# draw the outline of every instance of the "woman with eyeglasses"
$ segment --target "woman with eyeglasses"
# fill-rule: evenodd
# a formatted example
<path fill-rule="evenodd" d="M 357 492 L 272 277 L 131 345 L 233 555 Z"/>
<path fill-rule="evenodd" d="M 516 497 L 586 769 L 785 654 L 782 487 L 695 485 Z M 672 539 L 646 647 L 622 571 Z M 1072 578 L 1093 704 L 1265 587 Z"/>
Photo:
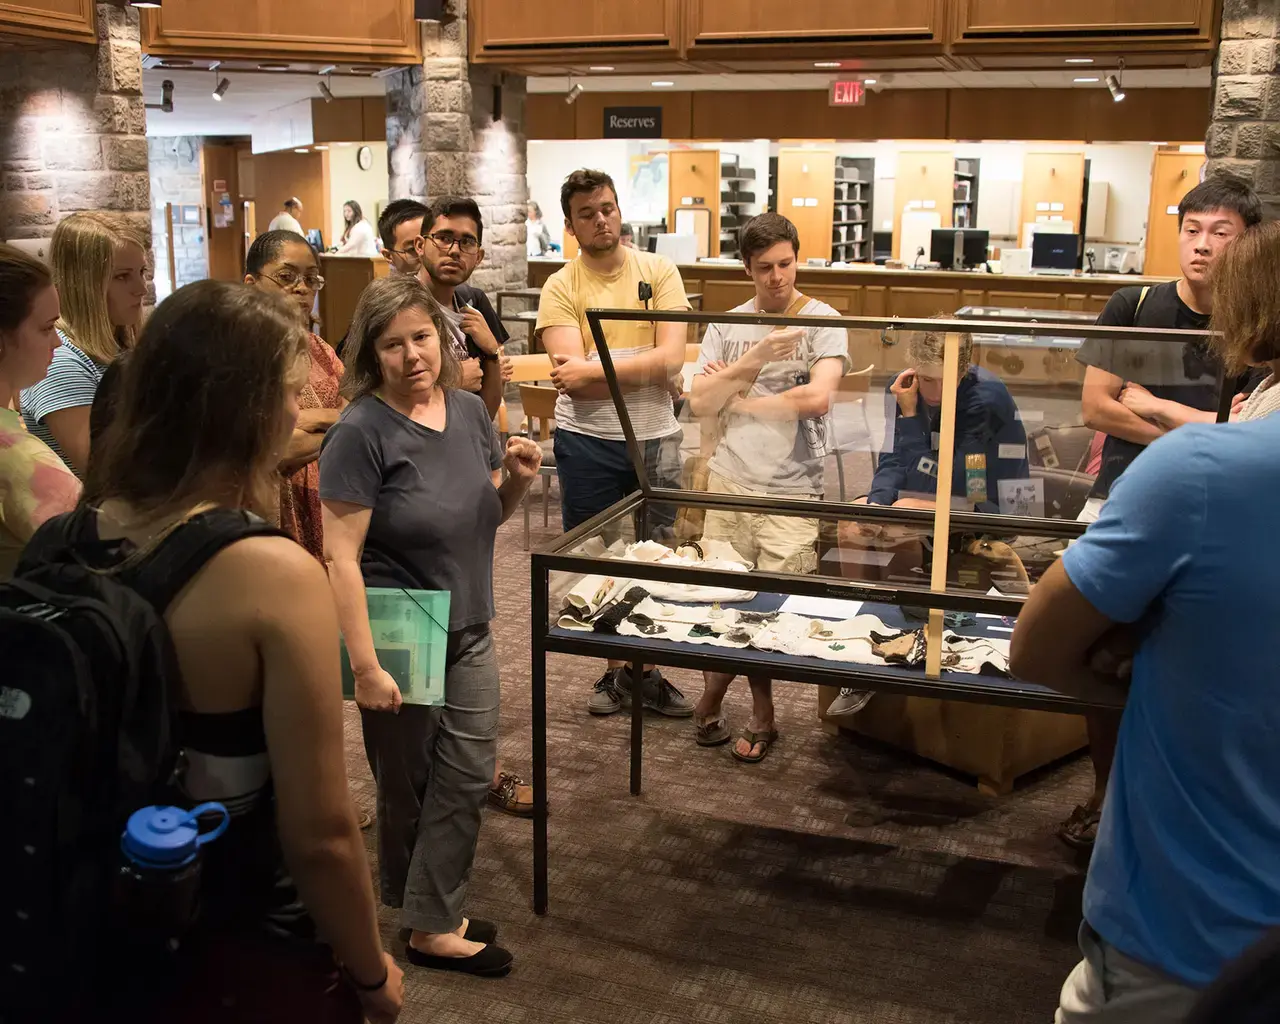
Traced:
<path fill-rule="evenodd" d="M 283 479 L 280 490 L 279 515 L 281 528 L 292 535 L 306 550 L 323 563 L 318 458 L 325 433 L 336 421 L 346 402 L 338 393 L 344 367 L 335 353 L 320 337 L 310 331 L 315 300 L 324 283 L 314 250 L 302 236 L 290 231 L 278 230 L 258 235 L 247 254 L 245 283 L 259 289 L 284 293 L 293 304 L 299 320 L 308 331 L 311 366 L 308 382 L 299 395 L 300 413 L 280 468 Z"/>

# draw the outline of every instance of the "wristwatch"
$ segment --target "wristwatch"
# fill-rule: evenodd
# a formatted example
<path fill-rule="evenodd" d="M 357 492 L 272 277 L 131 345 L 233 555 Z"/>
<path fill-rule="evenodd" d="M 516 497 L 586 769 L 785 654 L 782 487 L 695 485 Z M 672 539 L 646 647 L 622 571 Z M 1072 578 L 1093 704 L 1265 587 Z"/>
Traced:
<path fill-rule="evenodd" d="M 478 358 L 482 363 L 487 362 L 494 362 L 499 361 L 502 352 L 494 353 L 488 353 L 481 350 Z"/>

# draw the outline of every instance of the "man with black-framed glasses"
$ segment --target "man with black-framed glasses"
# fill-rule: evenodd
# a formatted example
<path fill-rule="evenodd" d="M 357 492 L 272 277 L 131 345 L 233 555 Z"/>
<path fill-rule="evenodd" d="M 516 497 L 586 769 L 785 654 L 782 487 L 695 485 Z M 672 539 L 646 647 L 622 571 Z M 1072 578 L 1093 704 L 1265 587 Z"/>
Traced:
<path fill-rule="evenodd" d="M 422 233 L 414 241 L 420 264 L 417 279 L 431 292 L 449 325 L 455 350 L 462 368 L 462 387 L 480 395 L 492 417 L 496 415 L 502 399 L 504 368 L 502 345 L 509 337 L 484 292 L 466 283 L 483 259 L 483 221 L 480 209 L 474 200 L 466 197 L 446 196 L 433 201 L 424 217 Z"/>

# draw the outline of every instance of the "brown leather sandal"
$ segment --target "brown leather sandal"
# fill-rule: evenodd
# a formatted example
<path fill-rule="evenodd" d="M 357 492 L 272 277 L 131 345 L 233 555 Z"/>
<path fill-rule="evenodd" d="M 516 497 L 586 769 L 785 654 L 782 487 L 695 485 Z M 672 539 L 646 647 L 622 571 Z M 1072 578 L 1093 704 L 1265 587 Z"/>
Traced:
<path fill-rule="evenodd" d="M 757 755 L 739 753 L 736 744 L 731 750 L 733 757 L 743 763 L 758 764 L 766 758 L 772 745 L 778 741 L 780 735 L 776 729 L 771 729 L 766 731 L 756 732 L 749 730 L 744 731 L 740 738 L 745 740 L 749 743 L 752 750 L 758 745 L 762 745 L 762 751 Z"/>
<path fill-rule="evenodd" d="M 1073 811 L 1070 816 L 1059 828 L 1057 835 L 1065 843 L 1075 849 L 1091 850 L 1095 843 L 1102 810 L 1089 808 L 1079 804 Z"/>

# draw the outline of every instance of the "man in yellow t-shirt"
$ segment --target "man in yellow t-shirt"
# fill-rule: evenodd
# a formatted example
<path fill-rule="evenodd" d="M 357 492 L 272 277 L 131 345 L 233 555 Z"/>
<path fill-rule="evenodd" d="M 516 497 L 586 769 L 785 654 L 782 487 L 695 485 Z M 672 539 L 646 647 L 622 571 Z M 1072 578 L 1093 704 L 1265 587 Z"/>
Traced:
<path fill-rule="evenodd" d="M 536 331 L 553 362 L 552 380 L 558 392 L 554 449 L 561 492 L 563 527 L 570 530 L 639 488 L 637 477 L 586 317 L 588 308 L 686 310 L 690 307 L 677 267 L 664 257 L 621 245 L 621 216 L 613 179 L 603 171 L 578 170 L 567 176 L 560 193 L 566 228 L 577 240 L 581 254 L 552 276 L 542 288 Z M 684 362 L 686 330 L 684 323 L 604 322 L 605 339 L 652 487 L 679 488 L 681 430 L 675 418 L 668 381 L 680 373 Z M 622 662 L 611 665 L 595 686 L 588 707 L 595 714 L 612 714 L 631 699 Z M 689 717 L 693 705 L 655 670 L 649 669 L 644 682 L 644 706 L 670 716 Z M 670 528 L 673 518 L 651 525 Z"/>

